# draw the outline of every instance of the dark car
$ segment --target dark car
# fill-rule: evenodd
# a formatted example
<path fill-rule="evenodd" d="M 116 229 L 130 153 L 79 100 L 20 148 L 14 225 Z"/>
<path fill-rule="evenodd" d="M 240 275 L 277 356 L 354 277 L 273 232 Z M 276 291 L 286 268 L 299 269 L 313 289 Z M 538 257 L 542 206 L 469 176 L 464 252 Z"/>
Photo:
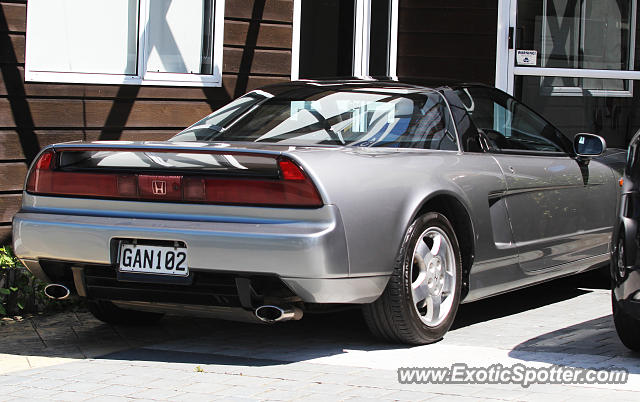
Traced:
<path fill-rule="evenodd" d="M 620 181 L 622 192 L 618 224 L 614 232 L 611 270 L 612 288 L 612 307 L 615 325 L 618 334 L 623 343 L 629 348 L 636 351 L 640 351 L 640 234 L 639 226 L 640 214 L 640 130 L 632 139 L 628 150 L 626 163 L 623 177 Z"/>

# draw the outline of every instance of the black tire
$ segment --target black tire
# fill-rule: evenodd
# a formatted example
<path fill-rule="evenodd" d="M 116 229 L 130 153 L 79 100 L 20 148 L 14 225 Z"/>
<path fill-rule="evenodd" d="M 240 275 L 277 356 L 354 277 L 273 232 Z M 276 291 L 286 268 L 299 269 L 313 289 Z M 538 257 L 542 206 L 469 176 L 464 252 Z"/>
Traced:
<path fill-rule="evenodd" d="M 462 277 L 462 267 L 460 249 L 453 227 L 444 215 L 432 212 L 420 216 L 409 226 L 402 243 L 394 267 L 392 275 L 382 295 L 374 302 L 363 307 L 363 314 L 368 327 L 375 336 L 387 341 L 418 345 L 432 343 L 442 339 L 453 323 L 460 300 Z M 415 246 L 424 232 L 431 228 L 437 228 L 446 234 L 450 243 L 455 264 L 455 288 L 453 292 L 453 301 L 450 309 L 443 321 L 434 326 L 428 326 L 421 319 L 413 302 L 412 289 L 412 270 Z"/>
<path fill-rule="evenodd" d="M 88 301 L 87 306 L 92 315 L 99 320 L 110 324 L 133 325 L 146 325 L 155 323 L 164 317 L 164 313 L 158 313 L 124 309 L 119 307 L 109 301 L 100 300 L 98 301 Z"/>
<path fill-rule="evenodd" d="M 613 316 L 615 327 L 619 337 L 623 344 L 628 348 L 637 352 L 640 352 L 640 320 L 638 320 L 626 313 L 617 300 L 613 291 L 611 294 Z"/>

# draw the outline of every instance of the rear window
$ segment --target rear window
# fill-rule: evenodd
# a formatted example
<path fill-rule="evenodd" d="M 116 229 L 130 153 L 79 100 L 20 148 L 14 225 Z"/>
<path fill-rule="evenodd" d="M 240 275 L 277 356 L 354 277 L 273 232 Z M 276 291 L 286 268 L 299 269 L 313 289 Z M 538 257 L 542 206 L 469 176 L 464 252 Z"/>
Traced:
<path fill-rule="evenodd" d="M 273 96 L 263 91 L 255 91 L 246 95 L 217 111 L 175 136 L 171 141 L 204 141 L 277 143 L 295 145 L 345 145 L 363 147 L 417 148 L 443 150 L 458 150 L 457 141 L 447 106 L 440 94 L 433 92 L 400 93 L 387 89 L 358 88 L 342 91 L 311 87 L 299 87 L 282 95 Z"/>

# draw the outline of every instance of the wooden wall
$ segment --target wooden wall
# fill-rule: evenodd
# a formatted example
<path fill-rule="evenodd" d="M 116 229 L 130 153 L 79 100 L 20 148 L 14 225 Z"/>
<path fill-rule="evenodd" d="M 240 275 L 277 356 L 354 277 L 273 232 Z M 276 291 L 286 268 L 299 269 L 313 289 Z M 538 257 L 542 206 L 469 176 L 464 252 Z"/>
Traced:
<path fill-rule="evenodd" d="M 224 36 L 223 84 L 221 88 L 202 88 L 25 83 L 24 71 L 26 13 L 26 0 L 0 0 L 0 245 L 10 240 L 11 219 L 20 206 L 22 187 L 28 164 L 43 146 L 57 142 L 77 140 L 160 140 L 168 138 L 178 131 L 236 97 L 256 87 L 285 80 L 290 78 L 293 0 L 226 0 Z"/>
<path fill-rule="evenodd" d="M 495 81 L 497 26 L 497 0 L 400 0 L 399 5 L 398 59 L 397 72 L 399 77 L 433 78 L 469 82 L 478 82 L 494 85 Z"/>

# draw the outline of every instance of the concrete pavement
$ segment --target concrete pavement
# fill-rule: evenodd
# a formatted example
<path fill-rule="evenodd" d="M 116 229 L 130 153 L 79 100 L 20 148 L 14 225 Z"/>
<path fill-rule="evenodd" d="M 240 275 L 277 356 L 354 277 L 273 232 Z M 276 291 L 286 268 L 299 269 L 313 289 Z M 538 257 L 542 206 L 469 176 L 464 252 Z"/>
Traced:
<path fill-rule="evenodd" d="M 618 341 L 610 314 L 609 291 L 599 286 L 594 275 L 566 279 L 462 306 L 453 328 L 442 341 L 432 345 L 409 347 L 380 343 L 371 337 L 357 311 L 321 316 L 308 315 L 301 321 L 268 326 L 183 317 L 166 317 L 159 324 L 147 327 L 110 326 L 99 322 L 86 312 L 68 312 L 0 325 L 0 401 L 29 400 L 257 400 L 443 400 L 476 398 L 506 400 L 595 400 L 600 399 L 637 400 L 640 387 L 640 356 L 629 351 Z M 398 384 L 397 367 L 447 367 L 454 363 L 465 363 L 470 366 L 485 367 L 497 363 L 507 366 L 520 363 L 533 367 L 547 367 L 554 364 L 571 367 L 624 368 L 631 373 L 628 384 L 613 385 L 557 385 L 535 384 L 525 389 L 519 385 L 441 384 Z"/>

